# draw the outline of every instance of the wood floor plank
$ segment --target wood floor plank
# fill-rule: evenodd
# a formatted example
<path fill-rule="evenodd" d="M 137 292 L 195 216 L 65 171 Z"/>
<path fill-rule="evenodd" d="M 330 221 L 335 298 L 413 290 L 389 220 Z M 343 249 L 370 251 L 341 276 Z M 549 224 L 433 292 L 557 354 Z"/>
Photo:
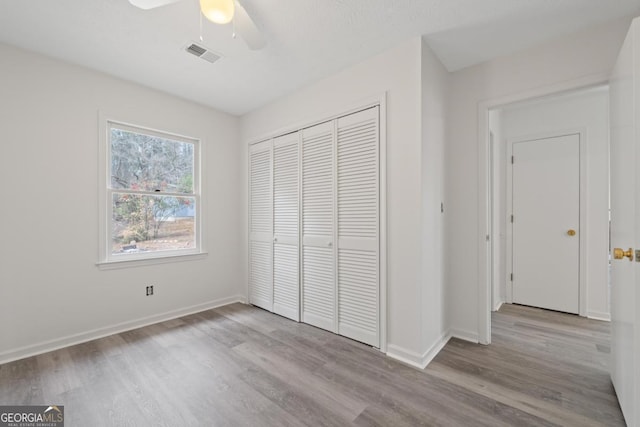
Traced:
<path fill-rule="evenodd" d="M 610 380 L 603 373 L 587 368 L 572 368 L 570 364 L 550 360 L 538 355 L 523 355 L 514 351 L 509 355 L 505 349 L 496 351 L 492 349 L 486 352 L 478 351 L 465 344 L 461 347 L 457 347 L 455 342 L 451 342 L 434 361 L 440 363 L 451 363 L 455 361 L 457 356 L 472 364 L 468 369 L 467 373 L 472 374 L 484 371 L 486 380 L 494 383 L 498 383 L 514 378 L 513 383 L 522 388 L 527 387 L 531 393 L 540 387 L 557 393 L 574 394 L 590 404 L 602 399 L 607 404 L 615 407 L 616 398 L 612 393 Z M 456 367 L 462 371 L 463 365 Z"/>
<path fill-rule="evenodd" d="M 283 357 L 273 352 L 267 352 L 259 346 L 251 343 L 245 343 L 233 349 L 246 359 L 250 360 L 264 371 L 276 378 L 295 394 L 306 397 L 308 401 L 312 401 L 320 407 L 323 413 L 332 414 L 337 421 L 337 425 L 343 425 L 347 422 L 351 422 L 363 411 L 367 404 L 354 396 L 343 392 L 313 373 L 322 365 L 313 367 L 307 363 L 295 361 L 288 357 Z"/>
<path fill-rule="evenodd" d="M 515 408 L 539 418 L 553 425 L 599 426 L 603 424 L 593 421 L 585 415 L 573 413 L 566 410 L 557 404 L 558 398 L 550 400 L 532 398 L 530 394 L 521 392 L 482 380 L 446 366 L 435 363 L 429 368 L 429 374 L 441 379 L 451 382 L 508 406 Z"/>
<path fill-rule="evenodd" d="M 213 311 L 220 314 L 257 331 L 268 334 L 277 329 L 277 325 L 273 324 L 280 319 L 273 318 L 269 321 L 261 321 L 253 316 L 252 317 L 251 312 L 240 308 L 235 305 L 229 305 L 217 308 Z"/>
<path fill-rule="evenodd" d="M 295 426 L 525 426 L 616 426 L 625 424 L 607 371 L 610 348 L 608 323 L 540 309 L 506 304 L 492 316 L 492 344 L 486 347 L 453 338 L 425 370 L 419 370 L 389 358 L 376 349 L 308 325 L 297 323 L 249 305 L 233 304 L 2 365 L 0 365 L 0 404 L 62 404 L 70 426 Z"/>
<path fill-rule="evenodd" d="M 377 370 L 351 362 L 340 362 L 326 367 L 322 372 L 343 387 L 351 387 L 351 393 L 366 393 L 366 398 L 372 402 L 381 401 L 387 406 L 410 413 L 416 416 L 433 418 L 436 424 L 504 426 L 511 426 L 517 418 L 519 425 L 544 425 L 544 421 L 535 419 L 533 423 L 524 423 L 523 419 L 536 418 L 513 408 L 509 408 L 491 399 L 486 399 L 478 394 L 449 382 L 425 376 L 424 372 L 399 364 L 397 369 L 391 372 Z M 391 396 L 393 403 L 389 404 L 386 396 Z"/>
<path fill-rule="evenodd" d="M 27 405 L 34 401 L 44 401 L 43 390 L 40 373 L 38 367 L 36 357 L 31 357 L 22 361 L 0 365 L 0 404 L 3 402 L 11 402 L 16 405 Z"/>

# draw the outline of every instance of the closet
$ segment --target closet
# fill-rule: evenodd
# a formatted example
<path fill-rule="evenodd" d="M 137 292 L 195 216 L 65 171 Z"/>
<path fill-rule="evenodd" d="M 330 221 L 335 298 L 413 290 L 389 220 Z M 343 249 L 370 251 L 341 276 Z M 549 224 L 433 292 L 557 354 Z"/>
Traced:
<path fill-rule="evenodd" d="M 380 154 L 379 106 L 367 109 L 250 146 L 249 157 L 249 302 L 272 312 L 334 332 L 377 347 L 380 343 Z"/>

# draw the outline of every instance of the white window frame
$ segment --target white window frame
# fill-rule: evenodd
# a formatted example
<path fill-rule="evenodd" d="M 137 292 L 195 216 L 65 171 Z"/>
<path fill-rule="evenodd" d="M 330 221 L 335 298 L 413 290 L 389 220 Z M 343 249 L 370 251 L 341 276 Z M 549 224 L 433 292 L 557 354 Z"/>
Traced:
<path fill-rule="evenodd" d="M 202 235 L 203 201 L 201 188 L 202 178 L 201 170 L 202 144 L 199 138 L 182 135 L 178 133 L 155 129 L 108 118 L 100 114 L 99 123 L 99 217 L 99 260 L 96 264 L 102 269 L 122 268 L 197 259 L 207 256 L 203 246 Z M 111 188 L 111 145 L 110 132 L 112 127 L 132 132 L 193 144 L 194 150 L 193 194 L 160 193 L 164 195 L 195 198 L 196 205 L 194 222 L 195 232 L 195 248 L 124 254 L 112 254 L 112 214 L 113 205 L 112 201 L 113 193 L 118 193 L 123 191 Z M 143 191 L 138 193 L 143 195 L 158 196 L 158 192 L 149 192 Z"/>

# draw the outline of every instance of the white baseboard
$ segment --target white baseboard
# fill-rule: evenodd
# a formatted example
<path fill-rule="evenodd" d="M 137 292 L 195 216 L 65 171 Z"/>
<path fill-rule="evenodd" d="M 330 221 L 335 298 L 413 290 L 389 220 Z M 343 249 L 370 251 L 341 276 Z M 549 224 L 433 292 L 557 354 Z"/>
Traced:
<path fill-rule="evenodd" d="M 479 337 L 477 332 L 466 331 L 459 329 L 451 328 L 449 331 L 449 336 L 453 338 L 457 338 L 466 341 L 474 343 L 479 343 Z"/>
<path fill-rule="evenodd" d="M 500 301 L 494 305 L 493 311 L 499 311 L 499 310 L 504 303 L 503 301 Z"/>
<path fill-rule="evenodd" d="M 593 311 L 588 311 L 586 316 L 590 319 L 606 321 L 611 321 L 611 317 L 610 313 Z"/>
<path fill-rule="evenodd" d="M 423 355 L 418 353 L 393 344 L 388 344 L 387 349 L 386 355 L 392 358 L 420 369 L 423 369 L 426 365 L 423 366 L 422 361 Z"/>
<path fill-rule="evenodd" d="M 445 346 L 451 338 L 451 334 L 445 334 L 440 337 L 440 339 L 433 344 L 422 357 L 423 368 L 427 366 L 437 355 Z"/>
<path fill-rule="evenodd" d="M 204 303 L 191 306 L 137 319 L 62 337 L 6 351 L 0 353 L 0 364 L 6 363 L 82 343 L 161 322 L 181 317 L 237 302 L 246 303 L 246 298 L 243 294 L 211 301 Z"/>
<path fill-rule="evenodd" d="M 442 349 L 446 344 L 450 338 L 450 335 L 445 334 L 426 351 L 422 354 L 391 344 L 387 345 L 387 356 L 423 370 L 435 357 Z"/>

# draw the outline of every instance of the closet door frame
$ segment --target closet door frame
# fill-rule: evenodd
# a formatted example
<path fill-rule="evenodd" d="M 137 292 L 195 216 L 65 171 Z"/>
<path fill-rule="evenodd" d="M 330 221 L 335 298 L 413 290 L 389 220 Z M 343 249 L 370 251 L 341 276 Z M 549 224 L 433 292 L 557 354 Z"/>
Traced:
<path fill-rule="evenodd" d="M 379 181 L 380 185 L 379 192 L 380 201 L 379 220 L 379 252 L 380 256 L 379 275 L 380 296 L 379 307 L 379 316 L 380 352 L 387 353 L 388 318 L 387 314 L 388 308 L 387 263 L 387 130 L 387 118 L 386 103 L 387 93 L 384 92 L 355 102 L 347 103 L 333 107 L 327 113 L 319 114 L 312 119 L 303 120 L 295 122 L 258 137 L 250 138 L 248 144 L 250 151 L 250 146 L 285 134 L 290 133 L 325 122 L 329 121 L 373 107 L 378 106 L 380 110 L 379 123 L 379 164 L 380 172 Z M 250 259 L 247 259 L 249 268 Z M 250 213 L 250 206 L 248 212 Z"/>

